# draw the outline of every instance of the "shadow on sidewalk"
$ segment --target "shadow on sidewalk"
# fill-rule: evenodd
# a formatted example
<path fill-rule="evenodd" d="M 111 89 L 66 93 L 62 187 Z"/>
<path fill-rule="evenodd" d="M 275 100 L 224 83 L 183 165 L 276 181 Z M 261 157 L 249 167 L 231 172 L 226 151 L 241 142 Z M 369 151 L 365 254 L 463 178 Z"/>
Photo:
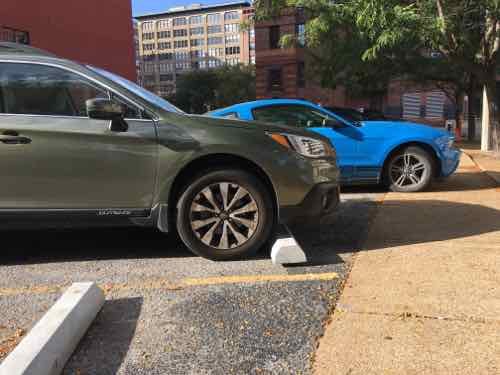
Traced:
<path fill-rule="evenodd" d="M 377 209 L 374 204 L 368 207 L 364 215 L 366 219 L 361 224 L 354 216 L 342 215 L 336 215 L 323 222 L 319 227 L 308 232 L 303 231 L 296 236 L 306 252 L 309 261 L 312 265 L 330 263 L 335 263 L 339 258 L 338 254 L 351 253 L 360 250 L 377 250 L 393 247 L 438 241 L 445 241 L 489 233 L 500 230 L 500 211 L 493 208 L 475 204 L 460 203 L 436 200 L 402 200 L 400 201 L 387 201 Z M 354 215 L 363 213 L 358 211 Z M 343 207 L 348 209 L 353 207 Z"/>
<path fill-rule="evenodd" d="M 142 297 L 111 300 L 107 300 L 102 309 L 91 326 L 66 365 L 63 374 L 116 374 L 124 360 L 128 352 L 136 330 L 143 302 Z"/>

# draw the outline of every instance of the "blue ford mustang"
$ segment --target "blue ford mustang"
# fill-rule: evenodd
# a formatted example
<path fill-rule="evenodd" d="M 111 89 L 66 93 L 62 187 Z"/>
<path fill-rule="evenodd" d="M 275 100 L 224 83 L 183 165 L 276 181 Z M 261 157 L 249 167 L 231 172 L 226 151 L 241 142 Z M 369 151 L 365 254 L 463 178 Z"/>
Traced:
<path fill-rule="evenodd" d="M 269 99 L 238 104 L 208 113 L 208 116 L 276 123 L 307 128 L 328 137 L 337 150 L 337 158 L 341 173 L 342 184 L 370 184 L 384 182 L 392 191 L 412 192 L 424 190 L 435 177 L 445 177 L 450 175 L 457 169 L 461 152 L 453 146 L 454 138 L 449 132 L 428 126 L 409 122 L 389 121 L 350 121 L 318 105 L 304 100 L 286 99 Z"/>

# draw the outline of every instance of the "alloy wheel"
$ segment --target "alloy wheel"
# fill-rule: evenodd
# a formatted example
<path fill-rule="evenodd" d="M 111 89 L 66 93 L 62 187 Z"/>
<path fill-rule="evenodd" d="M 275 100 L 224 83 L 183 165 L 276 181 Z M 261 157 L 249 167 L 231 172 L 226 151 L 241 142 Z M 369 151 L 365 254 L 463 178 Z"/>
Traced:
<path fill-rule="evenodd" d="M 422 181 L 426 172 L 426 165 L 424 160 L 419 155 L 411 153 L 405 153 L 394 159 L 390 166 L 390 176 L 392 183 L 401 188 L 407 188 L 419 185 Z"/>
<path fill-rule="evenodd" d="M 244 187 L 232 182 L 220 182 L 208 186 L 202 189 L 195 197 L 190 208 L 190 216 L 191 228 L 202 243 L 216 249 L 226 250 L 238 247 L 248 242 L 255 232 L 259 221 L 259 211 L 258 206 L 253 196 Z"/>

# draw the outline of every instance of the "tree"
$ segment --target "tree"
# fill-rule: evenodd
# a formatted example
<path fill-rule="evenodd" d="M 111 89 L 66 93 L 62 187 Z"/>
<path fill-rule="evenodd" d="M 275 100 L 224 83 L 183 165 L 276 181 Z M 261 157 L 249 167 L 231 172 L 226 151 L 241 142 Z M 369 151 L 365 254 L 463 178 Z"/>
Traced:
<path fill-rule="evenodd" d="M 322 83 L 347 81 L 360 82 L 358 76 L 364 77 L 364 81 L 375 82 L 378 67 L 383 68 L 380 81 L 385 82 L 392 76 L 398 75 L 443 85 L 452 91 L 457 103 L 464 92 L 470 91 L 473 84 L 484 86 L 483 125 L 483 149 L 488 149 L 493 145 L 498 148 L 498 132 L 495 120 L 496 110 L 496 77 L 500 40 L 500 0 L 349 0 L 332 2 L 328 0 L 256 0 L 257 18 L 271 16 L 285 6 L 294 6 L 306 10 L 310 20 L 306 28 L 309 47 L 313 50 L 321 50 L 320 55 L 329 49 L 344 54 L 318 60 L 323 66 L 337 58 L 341 61 L 326 69 L 319 68 Z M 439 63 L 433 62 L 426 52 L 439 52 L 441 56 Z M 371 70 L 375 70 L 375 77 Z"/>
<path fill-rule="evenodd" d="M 210 110 L 231 105 L 237 103 L 255 99 L 255 75 L 253 66 L 235 65 L 237 66 L 224 66 L 219 68 L 206 70 L 194 70 L 178 76 L 175 94 L 168 99 L 180 108 L 189 113 L 204 113 Z"/>

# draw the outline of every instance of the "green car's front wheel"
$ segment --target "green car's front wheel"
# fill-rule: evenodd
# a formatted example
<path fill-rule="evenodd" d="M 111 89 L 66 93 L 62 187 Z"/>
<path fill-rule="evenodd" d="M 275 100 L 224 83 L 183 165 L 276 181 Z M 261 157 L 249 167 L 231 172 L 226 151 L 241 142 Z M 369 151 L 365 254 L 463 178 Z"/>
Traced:
<path fill-rule="evenodd" d="M 257 177 L 242 170 L 233 169 L 229 170 L 216 170 L 194 178 L 182 194 L 177 209 L 177 229 L 181 238 L 188 248 L 198 255 L 215 260 L 228 260 L 241 258 L 255 253 L 269 239 L 274 226 L 274 207 L 269 190 L 265 186 Z"/>

